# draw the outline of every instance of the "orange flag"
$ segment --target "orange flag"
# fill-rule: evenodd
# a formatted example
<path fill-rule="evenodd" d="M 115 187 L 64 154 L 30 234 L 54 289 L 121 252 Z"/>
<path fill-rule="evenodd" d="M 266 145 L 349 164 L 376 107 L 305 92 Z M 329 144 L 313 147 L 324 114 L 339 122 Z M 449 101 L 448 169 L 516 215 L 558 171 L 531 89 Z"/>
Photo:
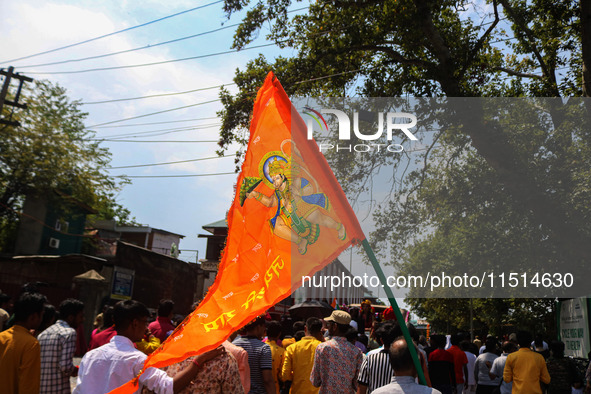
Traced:
<path fill-rule="evenodd" d="M 216 347 L 232 333 L 289 295 L 301 285 L 302 276 L 311 275 L 331 262 L 348 246 L 365 238 L 357 220 L 340 186 L 314 140 L 308 140 L 306 125 L 293 106 L 278 80 L 270 71 L 256 98 L 250 129 L 250 138 L 241 172 L 238 177 L 234 201 L 228 215 L 228 236 L 216 279 L 201 303 L 179 326 L 161 346 L 147 358 L 143 368 L 167 366 Z M 136 379 L 110 393 L 130 393 L 137 389 Z"/>

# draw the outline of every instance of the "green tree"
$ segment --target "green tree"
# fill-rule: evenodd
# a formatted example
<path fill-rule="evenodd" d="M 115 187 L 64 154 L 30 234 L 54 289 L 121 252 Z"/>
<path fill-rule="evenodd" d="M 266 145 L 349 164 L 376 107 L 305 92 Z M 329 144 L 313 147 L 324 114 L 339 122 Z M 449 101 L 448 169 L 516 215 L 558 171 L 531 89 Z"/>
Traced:
<path fill-rule="evenodd" d="M 290 96 L 342 96 L 352 91 L 362 97 L 433 96 L 464 97 L 554 97 L 591 96 L 591 76 L 591 13 L 588 1 L 493 0 L 480 10 L 472 2 L 443 0 L 338 1 L 313 3 L 305 14 L 290 18 L 286 10 L 291 0 L 256 2 L 235 34 L 234 47 L 241 48 L 251 42 L 262 26 L 271 26 L 267 37 L 281 46 L 294 48 L 295 56 L 268 60 L 261 55 L 236 73 L 237 95 L 221 91 L 223 125 L 220 134 L 220 152 L 236 141 L 245 143 L 253 96 L 269 69 L 274 71 Z M 493 118 L 481 106 L 468 106 L 457 113 L 472 120 L 472 127 L 460 129 L 441 128 L 432 136 L 421 136 L 428 149 L 415 157 L 420 166 L 404 171 L 410 160 L 379 157 L 343 171 L 333 166 L 346 192 L 360 190 L 378 167 L 391 167 L 398 178 L 390 200 L 375 211 L 377 228 L 371 239 L 380 251 L 393 251 L 391 263 L 404 273 L 421 273 L 430 268 L 469 267 L 475 262 L 492 265 L 511 262 L 516 266 L 535 266 L 540 260 L 558 267 L 585 265 L 591 256 L 590 186 L 591 140 L 588 123 L 591 113 L 589 101 L 558 101 L 542 102 L 545 122 L 535 121 L 536 111 L 525 107 L 523 120 L 519 118 L 519 108 L 510 117 L 527 125 L 517 132 L 507 123 Z M 249 7 L 250 1 L 227 0 L 224 8 L 229 13 Z M 444 304 L 440 317 L 446 318 Z"/>
<path fill-rule="evenodd" d="M 559 6 L 550 1 L 492 1 L 492 11 L 480 18 L 471 17 L 475 11 L 468 2 L 413 0 L 346 2 L 318 2 L 310 6 L 308 13 L 289 19 L 285 8 L 292 3 L 287 0 L 278 2 L 256 3 L 236 32 L 234 46 L 240 48 L 249 43 L 264 22 L 272 25 L 268 38 L 283 46 L 291 46 L 299 51 L 293 58 L 278 57 L 272 64 L 261 56 L 249 63 L 244 71 L 238 70 L 235 79 L 240 91 L 235 97 L 222 90 L 221 95 L 224 105 L 220 144 L 222 152 L 232 141 L 245 142 L 253 94 L 269 70 L 274 70 L 290 95 L 341 95 L 347 88 L 357 84 L 357 94 L 369 97 L 389 97 L 410 94 L 417 96 L 445 95 L 451 97 L 494 96 L 574 96 L 584 94 L 582 49 L 590 38 L 581 35 L 584 28 L 590 21 L 580 18 L 582 4 L 575 1 L 562 2 Z M 459 155 L 468 144 L 475 149 L 475 153 L 495 175 L 513 198 L 532 207 L 534 222 L 550 227 L 565 249 L 576 250 L 580 257 L 591 258 L 590 245 L 569 219 L 577 215 L 554 201 L 536 180 L 536 175 L 529 165 L 531 157 L 525 156 L 506 129 L 485 123 L 480 108 L 470 108 L 468 112 L 481 121 L 451 141 L 456 148 L 450 155 Z M 553 149 L 552 153 L 563 159 L 573 150 L 572 139 L 564 134 L 560 137 L 546 136 L 561 142 L 540 141 Z M 358 166 L 358 174 L 351 174 L 346 182 L 354 191 L 376 166 Z M 244 8 L 249 2 L 226 1 L 226 11 L 230 13 Z M 555 122 L 559 123 L 560 108 L 555 108 Z M 437 134 L 432 140 L 439 142 L 445 138 Z"/>
<path fill-rule="evenodd" d="M 94 133 L 86 129 L 83 122 L 87 114 L 80 110 L 80 102 L 69 99 L 64 88 L 46 81 L 37 81 L 25 91 L 20 101 L 26 102 L 29 107 L 25 110 L 15 110 L 13 114 L 5 107 L 5 117 L 21 122 L 18 127 L 4 125 L 0 127 L 0 204 L 1 250 L 6 251 L 10 249 L 18 223 L 20 212 L 26 196 L 31 194 L 53 196 L 52 190 L 60 190 L 99 211 L 99 216 L 108 219 L 129 220 L 129 211 L 115 203 L 115 194 L 127 181 L 123 179 L 117 180 L 109 176 L 106 171 L 111 159 L 109 151 L 92 140 Z"/>
<path fill-rule="evenodd" d="M 474 334 L 484 337 L 489 334 L 499 336 L 516 331 L 518 329 L 525 329 L 536 334 L 541 334 L 548 338 L 556 337 L 556 319 L 555 300 L 548 299 L 527 298 L 523 299 L 477 298 L 472 300 L 472 306 L 470 306 L 470 300 L 458 298 L 449 299 L 427 298 L 410 298 L 407 300 L 414 311 L 429 321 L 432 332 L 445 333 L 466 332 L 470 330 L 470 308 L 472 308 Z"/>
<path fill-rule="evenodd" d="M 233 141 L 245 142 L 254 95 L 269 70 L 273 70 L 280 79 L 289 95 L 311 95 L 341 96 L 354 86 L 358 95 L 370 97 L 424 96 L 445 95 L 451 97 L 474 96 L 568 96 L 589 95 L 589 78 L 583 81 L 583 70 L 590 70 L 589 53 L 583 51 L 590 43 L 591 35 L 583 33 L 591 26 L 589 19 L 580 16 L 589 14 L 587 2 L 565 1 L 558 4 L 549 0 L 523 1 L 500 0 L 489 3 L 491 11 L 480 10 L 470 2 L 442 0 L 337 1 L 333 2 L 320 1 L 310 5 L 308 13 L 290 18 L 286 10 L 292 4 L 291 0 L 256 2 L 235 33 L 234 48 L 241 49 L 253 40 L 263 26 L 270 25 L 269 39 L 281 47 L 291 47 L 297 52 L 292 58 L 279 57 L 271 62 L 262 55 L 248 63 L 244 70 L 237 70 L 235 80 L 240 90 L 235 97 L 222 90 L 222 98 L 225 108 L 222 112 L 221 148 L 225 149 Z M 225 10 L 228 14 L 247 8 L 251 1 L 226 0 Z"/>

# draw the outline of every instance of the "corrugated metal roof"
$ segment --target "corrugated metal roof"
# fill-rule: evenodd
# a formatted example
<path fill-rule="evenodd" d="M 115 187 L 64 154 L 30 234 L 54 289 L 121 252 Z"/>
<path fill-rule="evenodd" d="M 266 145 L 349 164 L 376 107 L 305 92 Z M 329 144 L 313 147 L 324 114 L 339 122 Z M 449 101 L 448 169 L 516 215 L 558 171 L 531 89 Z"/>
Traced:
<path fill-rule="evenodd" d="M 202 226 L 203 229 L 213 234 L 214 234 L 216 229 L 227 229 L 228 227 L 226 220 L 227 219 L 223 219 L 218 221 Z"/>
<path fill-rule="evenodd" d="M 223 219 L 218 221 L 202 226 L 203 229 L 210 228 L 226 228 L 228 227 L 226 221 L 226 219 Z"/>

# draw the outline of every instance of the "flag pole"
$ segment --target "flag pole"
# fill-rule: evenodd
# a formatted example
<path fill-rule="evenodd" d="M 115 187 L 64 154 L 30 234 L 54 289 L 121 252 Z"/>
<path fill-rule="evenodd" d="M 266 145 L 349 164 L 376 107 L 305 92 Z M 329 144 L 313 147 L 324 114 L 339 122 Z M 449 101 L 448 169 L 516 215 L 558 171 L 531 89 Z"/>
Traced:
<path fill-rule="evenodd" d="M 419 381 L 422 385 L 427 385 L 425 377 L 419 360 L 418 355 L 408 329 L 403 318 L 395 298 L 390 288 L 387 284 L 386 278 L 371 247 L 366 239 L 363 239 L 362 245 L 374 268 L 389 300 L 405 339 L 418 375 Z"/>

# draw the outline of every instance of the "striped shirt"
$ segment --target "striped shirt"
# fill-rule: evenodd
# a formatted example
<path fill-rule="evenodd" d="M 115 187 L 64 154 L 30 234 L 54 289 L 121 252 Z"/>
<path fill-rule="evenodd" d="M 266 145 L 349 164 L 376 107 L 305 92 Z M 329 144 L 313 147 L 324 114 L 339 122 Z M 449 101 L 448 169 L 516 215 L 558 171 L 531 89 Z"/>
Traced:
<path fill-rule="evenodd" d="M 367 356 L 381 352 L 384 348 L 383 344 L 381 347 L 374 349 L 366 353 Z"/>
<path fill-rule="evenodd" d="M 367 392 L 370 393 L 376 389 L 390 383 L 393 375 L 393 370 L 390 363 L 389 354 L 387 350 L 382 349 L 381 351 L 369 355 L 363 360 L 359 374 L 358 379 L 359 384 L 366 386 L 368 386 Z"/>
<path fill-rule="evenodd" d="M 255 337 L 241 337 L 235 339 L 233 342 L 234 345 L 241 347 L 248 353 L 248 360 L 250 368 L 251 385 L 249 393 L 256 394 L 267 394 L 262 375 L 262 369 L 272 369 L 272 355 L 270 346 L 259 339 Z"/>
<path fill-rule="evenodd" d="M 76 330 L 68 325 L 64 320 L 59 320 L 40 334 L 38 338 L 41 350 L 41 393 L 70 393 L 70 377 L 75 368 L 73 364 L 73 358 L 76 348 Z"/>

